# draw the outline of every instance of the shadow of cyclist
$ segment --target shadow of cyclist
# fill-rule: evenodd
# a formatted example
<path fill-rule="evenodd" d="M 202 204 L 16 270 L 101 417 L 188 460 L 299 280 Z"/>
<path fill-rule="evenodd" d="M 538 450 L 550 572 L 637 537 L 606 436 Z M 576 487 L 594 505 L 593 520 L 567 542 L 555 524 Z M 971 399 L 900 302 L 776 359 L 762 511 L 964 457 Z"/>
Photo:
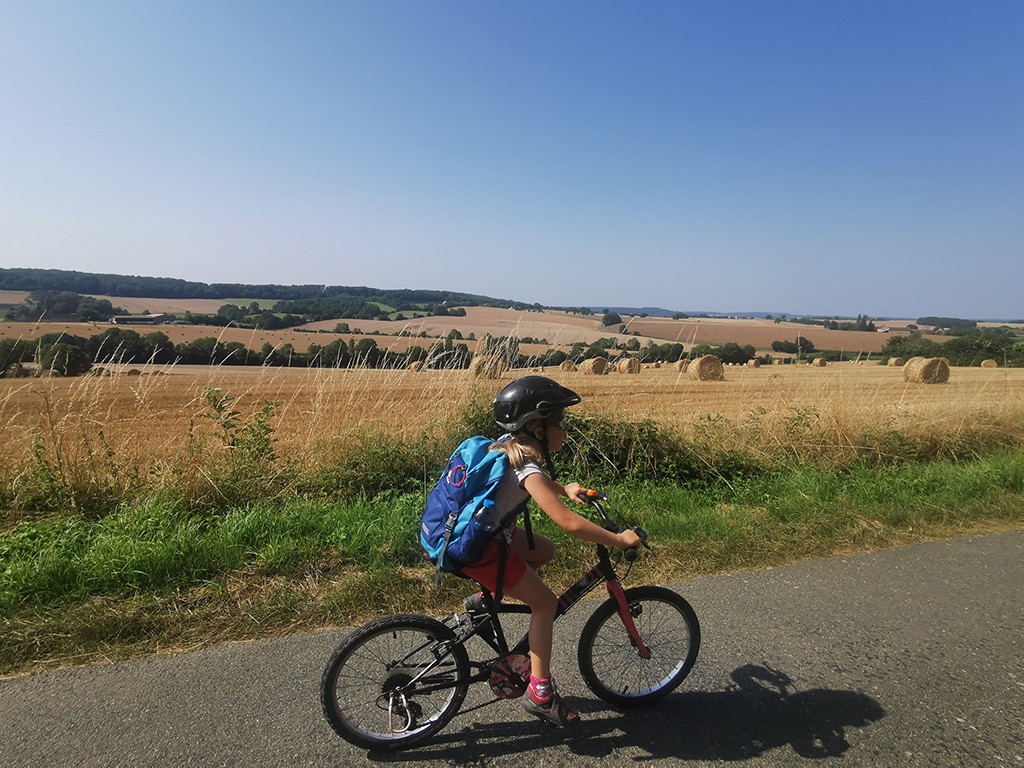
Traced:
<path fill-rule="evenodd" d="M 788 675 L 765 665 L 745 665 L 732 672 L 733 684 L 721 692 L 691 692 L 669 697 L 651 708 L 623 712 L 615 724 L 625 737 L 620 742 L 640 747 L 654 756 L 674 756 L 682 759 L 733 760 L 748 759 L 787 745 L 804 758 L 839 757 L 851 747 L 845 736 L 847 728 L 865 726 L 882 718 L 886 712 L 874 699 L 860 692 L 817 689 L 797 691 Z M 600 755 L 581 744 L 581 753 Z"/>
<path fill-rule="evenodd" d="M 860 692 L 819 689 L 797 691 L 789 675 L 764 665 L 745 665 L 732 672 L 733 683 L 723 691 L 676 693 L 658 701 L 655 705 L 608 714 L 608 705 L 600 701 L 575 699 L 573 703 L 582 712 L 595 714 L 570 731 L 541 728 L 532 720 L 503 723 L 474 723 L 460 732 L 457 726 L 461 717 L 424 747 L 397 754 L 371 753 L 370 758 L 390 762 L 445 760 L 456 766 L 486 765 L 491 758 L 529 752 L 561 743 L 576 755 L 600 758 L 620 750 L 641 749 L 651 757 L 672 757 L 685 760 L 741 760 L 755 757 L 787 745 L 804 758 L 839 757 L 851 747 L 845 736 L 848 728 L 865 726 L 884 717 L 886 711 L 872 698 Z"/>

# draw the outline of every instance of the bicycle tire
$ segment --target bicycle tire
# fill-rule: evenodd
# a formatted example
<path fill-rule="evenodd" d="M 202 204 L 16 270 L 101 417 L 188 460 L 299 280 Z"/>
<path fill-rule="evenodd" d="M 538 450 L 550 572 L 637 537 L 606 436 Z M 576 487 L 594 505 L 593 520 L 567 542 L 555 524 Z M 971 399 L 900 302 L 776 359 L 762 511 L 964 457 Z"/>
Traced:
<path fill-rule="evenodd" d="M 670 589 L 654 586 L 642 586 L 625 590 L 625 596 L 641 638 L 650 651 L 649 659 L 642 659 L 619 616 L 616 599 L 610 598 L 600 605 L 584 626 L 578 648 L 578 661 L 581 673 L 589 688 L 599 697 L 613 704 L 628 706 L 648 703 L 672 691 L 686 678 L 695 663 L 700 643 L 700 628 L 696 613 L 683 597 Z"/>
<path fill-rule="evenodd" d="M 327 663 L 321 679 L 321 703 L 325 717 L 335 732 L 348 742 L 363 748 L 390 751 L 404 749 L 423 742 L 444 727 L 458 713 L 469 687 L 469 660 L 464 646 L 454 643 L 455 633 L 441 622 L 424 616 L 399 614 L 372 621 L 357 630 L 338 646 Z M 425 668 L 438 661 L 438 653 L 444 649 L 449 652 L 423 679 L 409 687 L 411 680 Z"/>

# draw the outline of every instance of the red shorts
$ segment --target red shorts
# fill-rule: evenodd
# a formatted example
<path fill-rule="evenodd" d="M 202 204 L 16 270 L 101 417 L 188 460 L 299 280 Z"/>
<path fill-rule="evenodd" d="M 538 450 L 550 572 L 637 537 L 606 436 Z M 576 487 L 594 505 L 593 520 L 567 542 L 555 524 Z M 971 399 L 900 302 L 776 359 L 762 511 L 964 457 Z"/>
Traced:
<path fill-rule="evenodd" d="M 481 558 L 474 566 L 461 568 L 461 573 L 473 579 L 484 586 L 494 594 L 497 589 L 497 581 L 502 549 L 507 548 L 507 557 L 505 566 L 503 592 L 509 588 L 515 586 L 525 573 L 527 566 L 526 562 L 518 552 L 505 542 L 504 537 L 499 535 L 488 543 Z"/>

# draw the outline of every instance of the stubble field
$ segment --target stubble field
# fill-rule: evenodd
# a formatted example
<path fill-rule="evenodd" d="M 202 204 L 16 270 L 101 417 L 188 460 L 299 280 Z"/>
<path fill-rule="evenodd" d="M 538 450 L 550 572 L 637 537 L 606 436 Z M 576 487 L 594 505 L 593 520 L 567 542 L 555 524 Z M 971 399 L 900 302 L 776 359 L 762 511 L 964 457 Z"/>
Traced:
<path fill-rule="evenodd" d="M 235 399 L 232 408 L 250 415 L 269 402 L 278 402 L 272 422 L 277 453 L 300 460 L 306 469 L 331 463 L 348 435 L 378 431 L 412 441 L 426 433 L 446 430 L 474 400 L 486 409 L 497 390 L 521 370 L 496 381 L 474 378 L 464 371 L 425 371 L 246 368 L 191 366 L 131 366 L 140 375 L 129 375 L 125 366 L 108 376 L 73 379 L 0 379 L 0 437 L 6 447 L 0 462 L 8 477 L 32 462 L 32 445 L 41 440 L 68 458 L 83 461 L 100 448 L 146 469 L 178 458 L 196 429 L 208 429 L 209 406 L 203 391 L 213 387 Z M 544 372 L 583 395 L 584 403 L 575 411 L 581 416 L 611 416 L 632 421 L 648 420 L 689 437 L 714 431 L 716 448 L 842 462 L 858 452 L 874 434 L 894 431 L 930 440 L 957 440 L 980 430 L 999 440 L 1021 434 L 1024 423 L 1024 369 L 953 368 L 947 385 L 905 384 L 901 369 L 843 362 L 822 368 L 803 366 L 725 367 L 725 382 L 694 381 L 671 366 L 644 369 L 637 375 L 592 376 L 549 368 Z"/>
<path fill-rule="evenodd" d="M 172 366 L 73 379 L 0 379 L 0 559 L 0 674 L 205 645 L 362 621 L 391 612 L 445 613 L 461 603 L 466 584 L 450 578 L 437 590 L 416 538 L 424 488 L 460 436 L 486 422 L 491 398 L 519 370 L 499 380 L 474 379 L 466 371 L 325 370 Z M 585 398 L 570 423 L 568 452 L 597 443 L 626 473 L 573 469 L 573 478 L 605 489 L 652 534 L 659 555 L 645 562 L 644 581 L 660 581 L 944 537 L 1020 527 L 1024 471 L 1024 369 L 953 369 L 948 385 L 905 384 L 900 368 L 836 363 L 829 366 L 726 367 L 724 382 L 696 382 L 668 367 L 600 377 L 546 370 Z M 537 514 L 538 530 L 558 540 L 560 559 L 545 570 L 551 584 L 568 584 L 591 562 L 592 550 Z"/>
<path fill-rule="evenodd" d="M 842 351 L 850 355 L 877 355 L 892 335 L 909 333 L 905 321 L 893 321 L 893 333 L 826 330 L 819 326 L 752 318 L 694 318 L 675 320 L 667 318 L 628 318 L 625 326 L 601 327 L 600 314 L 587 316 L 557 311 L 529 312 L 487 307 L 467 307 L 465 317 L 430 316 L 399 321 L 336 319 L 311 323 L 292 329 L 269 331 L 242 328 L 193 325 L 119 325 L 144 334 L 156 331 L 166 334 L 175 345 L 211 336 L 225 343 L 239 342 L 257 353 L 266 342 L 275 347 L 290 343 L 298 352 L 305 352 L 312 343 L 325 346 L 336 339 L 374 339 L 380 348 L 402 353 L 412 345 L 425 346 L 455 330 L 468 340 L 471 334 L 479 341 L 485 336 L 543 339 L 544 344 L 522 344 L 523 353 L 541 355 L 550 348 L 566 350 L 577 341 L 588 345 L 603 338 L 636 339 L 640 344 L 678 342 L 688 350 L 697 344 L 721 345 L 729 342 L 752 346 L 760 353 L 770 352 L 772 341 L 794 341 L 799 336 L 810 340 L 816 348 Z M 0 338 L 36 339 L 45 334 L 66 333 L 84 337 L 100 334 L 111 327 L 108 323 L 37 322 L 0 323 Z M 194 307 L 191 311 L 214 313 L 224 300 L 194 300 L 174 303 L 169 300 L 141 300 L 150 311 L 182 311 L 182 306 Z M 340 334 L 334 332 L 339 322 L 346 322 L 353 332 Z M 950 337 L 924 336 L 939 343 Z M 474 341 L 466 341 L 471 351 L 477 351 Z"/>

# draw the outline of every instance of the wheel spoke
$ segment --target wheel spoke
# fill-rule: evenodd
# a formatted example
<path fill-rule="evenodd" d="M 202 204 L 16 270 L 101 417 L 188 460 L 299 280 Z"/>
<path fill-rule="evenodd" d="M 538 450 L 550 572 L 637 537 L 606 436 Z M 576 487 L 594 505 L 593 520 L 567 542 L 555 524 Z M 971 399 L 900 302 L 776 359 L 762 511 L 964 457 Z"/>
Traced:
<path fill-rule="evenodd" d="M 398 616 L 374 622 L 353 634 L 335 653 L 325 671 L 322 687 L 322 701 L 327 719 L 338 733 L 351 742 L 363 746 L 391 749 L 409 745 L 425 738 L 443 726 L 459 710 L 468 686 L 468 660 L 462 645 L 452 646 L 448 656 L 439 662 L 434 651 L 440 643 L 449 643 L 454 637 L 450 629 L 435 620 L 413 616 Z"/>
<path fill-rule="evenodd" d="M 639 587 L 627 591 L 627 600 L 638 632 L 650 654 L 648 658 L 642 658 L 638 648 L 626 630 L 612 601 L 602 605 L 589 620 L 581 636 L 580 649 L 580 667 L 589 686 L 600 696 L 616 703 L 638 702 L 664 694 L 677 686 L 688 673 L 694 661 L 699 643 L 699 626 L 691 609 L 682 597 L 666 589 L 657 587 Z"/>

